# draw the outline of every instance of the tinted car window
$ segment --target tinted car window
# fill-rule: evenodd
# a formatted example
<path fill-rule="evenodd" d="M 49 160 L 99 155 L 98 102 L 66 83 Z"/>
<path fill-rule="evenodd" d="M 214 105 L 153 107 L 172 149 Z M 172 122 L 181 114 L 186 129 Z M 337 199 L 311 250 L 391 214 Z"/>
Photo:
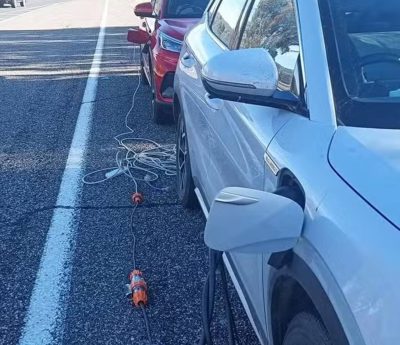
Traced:
<path fill-rule="evenodd" d="M 276 62 L 279 74 L 279 80 L 278 89 L 282 91 L 290 91 L 297 95 L 299 94 L 298 85 L 297 71 L 300 52 L 295 10 L 293 0 L 256 0 L 250 13 L 248 21 L 245 27 L 240 45 L 240 49 L 251 48 L 263 48 L 267 49 Z"/>
<path fill-rule="evenodd" d="M 208 4 L 209 0 L 169 0 L 167 5 L 166 16 L 168 18 L 201 18 Z"/>
<path fill-rule="evenodd" d="M 211 29 L 215 34 L 224 44 L 228 46 L 232 38 L 235 31 L 236 26 L 240 19 L 242 12 L 247 0 L 238 0 L 234 1 L 230 0 L 223 0 L 220 5 L 217 11 L 212 24 Z"/>
<path fill-rule="evenodd" d="M 335 100 L 336 113 L 339 124 L 350 126 L 380 128 L 400 129 L 400 0 L 320 0 L 321 15 Z"/>

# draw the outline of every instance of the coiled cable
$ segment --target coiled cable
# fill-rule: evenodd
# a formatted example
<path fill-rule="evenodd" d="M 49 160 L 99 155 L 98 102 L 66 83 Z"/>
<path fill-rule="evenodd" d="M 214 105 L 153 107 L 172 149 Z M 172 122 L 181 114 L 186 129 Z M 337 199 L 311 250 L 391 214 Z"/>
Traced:
<path fill-rule="evenodd" d="M 139 74 L 138 82 L 133 93 L 132 98 L 131 106 L 125 117 L 125 121 L 126 132 L 119 134 L 114 137 L 118 144 L 118 146 L 115 158 L 116 165 L 112 167 L 95 170 L 85 175 L 82 179 L 83 183 L 93 185 L 105 182 L 123 174 L 129 178 L 133 182 L 136 193 L 138 190 L 138 181 L 144 182 L 152 188 L 157 190 L 164 191 L 169 190 L 169 187 L 158 188 L 154 184 L 160 177 L 160 173 L 169 176 L 176 176 L 176 146 L 173 144 L 162 145 L 153 140 L 134 136 L 134 130 L 129 124 L 129 119 L 135 107 L 136 100 L 136 96 L 140 88 L 142 75 Z M 135 46 L 133 59 L 136 65 L 140 65 L 137 56 L 138 50 Z M 104 173 L 106 177 L 94 180 L 94 176 L 100 173 Z"/>

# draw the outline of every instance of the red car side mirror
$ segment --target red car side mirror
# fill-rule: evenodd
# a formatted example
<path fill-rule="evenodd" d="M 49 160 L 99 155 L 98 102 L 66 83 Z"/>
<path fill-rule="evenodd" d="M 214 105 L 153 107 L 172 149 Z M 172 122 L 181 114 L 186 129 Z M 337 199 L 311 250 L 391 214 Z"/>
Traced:
<path fill-rule="evenodd" d="M 146 31 L 142 30 L 138 27 L 135 27 L 128 30 L 127 40 L 132 43 L 141 45 L 146 44 L 149 40 L 150 37 Z"/>
<path fill-rule="evenodd" d="M 134 9 L 134 12 L 136 16 L 144 18 L 154 18 L 155 16 L 153 12 L 153 7 L 151 3 L 149 2 L 144 2 L 146 3 L 141 3 L 137 5 Z"/>

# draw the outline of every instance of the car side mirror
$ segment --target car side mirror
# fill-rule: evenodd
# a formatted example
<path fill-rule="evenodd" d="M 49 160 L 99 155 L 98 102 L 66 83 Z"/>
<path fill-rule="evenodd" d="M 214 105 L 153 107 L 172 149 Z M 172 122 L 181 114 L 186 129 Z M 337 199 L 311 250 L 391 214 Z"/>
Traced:
<path fill-rule="evenodd" d="M 299 100 L 290 92 L 278 91 L 278 85 L 279 73 L 275 62 L 267 50 L 260 48 L 253 48 L 249 49 L 243 49 L 226 51 L 210 59 L 204 66 L 202 70 L 202 78 L 203 84 L 211 99 L 216 98 L 243 103 L 261 105 L 284 109 L 297 112 L 304 112 L 303 106 Z"/>
<path fill-rule="evenodd" d="M 291 249 L 295 246 L 301 235 L 304 219 L 304 213 L 301 207 L 295 202 L 282 196 L 267 192 L 243 188 L 231 187 L 221 191 L 212 204 L 205 230 L 205 242 L 208 247 L 218 251 L 248 253 L 279 252 Z"/>
<path fill-rule="evenodd" d="M 152 2 L 144 2 L 146 3 L 141 3 L 135 6 L 134 11 L 135 15 L 139 17 L 146 18 L 154 18 L 156 17 L 154 13 L 153 7 L 151 3 Z"/>
<path fill-rule="evenodd" d="M 133 27 L 135 28 L 131 28 L 128 30 L 127 39 L 128 41 L 135 44 L 142 45 L 146 44 L 149 40 L 150 38 L 148 33 L 138 27 Z"/>

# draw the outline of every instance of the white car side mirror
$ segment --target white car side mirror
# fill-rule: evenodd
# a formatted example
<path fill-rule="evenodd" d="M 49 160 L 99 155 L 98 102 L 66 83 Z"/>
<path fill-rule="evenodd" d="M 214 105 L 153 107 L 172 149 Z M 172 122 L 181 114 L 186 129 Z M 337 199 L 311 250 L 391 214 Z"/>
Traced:
<path fill-rule="evenodd" d="M 211 59 L 202 69 L 202 77 L 204 85 L 209 93 L 217 98 L 242 98 L 244 102 L 247 98 L 255 101 L 266 97 L 271 97 L 277 89 L 278 81 L 278 71 L 275 62 L 267 50 L 260 48 L 253 48 L 251 49 L 233 50 L 222 53 Z"/>
<path fill-rule="evenodd" d="M 299 113 L 306 115 L 308 112 L 300 98 L 296 96 L 290 91 L 280 91 L 278 87 L 279 72 L 278 74 L 277 64 L 267 50 L 260 48 L 253 48 L 228 51 L 222 53 L 212 58 L 206 63 L 202 69 L 202 81 L 210 99 L 219 99 L 249 104 L 253 104 L 283 109 Z"/>
<path fill-rule="evenodd" d="M 213 203 L 208 218 L 205 231 L 205 242 L 207 246 L 214 250 L 226 252 L 256 253 L 271 252 L 279 252 L 291 249 L 295 246 L 301 234 L 304 220 L 304 213 L 301 207 L 295 202 L 287 198 L 271 193 L 243 188 L 230 187 L 222 190 Z"/>

